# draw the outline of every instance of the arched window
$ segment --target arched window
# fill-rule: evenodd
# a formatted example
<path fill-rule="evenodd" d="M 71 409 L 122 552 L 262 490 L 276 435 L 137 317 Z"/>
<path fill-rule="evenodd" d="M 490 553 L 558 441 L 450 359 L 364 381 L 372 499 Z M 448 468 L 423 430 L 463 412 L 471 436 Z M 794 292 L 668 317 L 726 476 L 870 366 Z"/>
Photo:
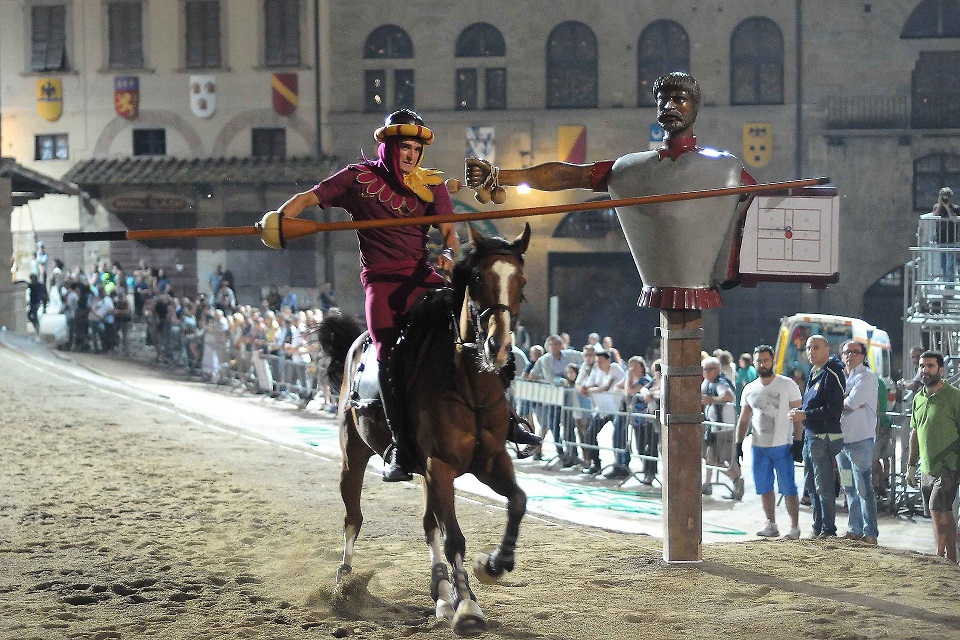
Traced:
<path fill-rule="evenodd" d="M 640 35 L 637 48 L 638 54 L 638 106 L 651 106 L 656 103 L 652 92 L 654 81 L 660 76 L 673 71 L 689 72 L 690 53 L 689 48 L 689 39 L 683 27 L 671 20 L 659 20 L 647 26 Z"/>
<path fill-rule="evenodd" d="M 547 91 L 546 108 L 597 108 L 598 83 L 597 76 L 598 57 L 596 36 L 587 25 L 573 20 L 559 24 L 549 34 L 547 45 Z"/>
<path fill-rule="evenodd" d="M 505 55 L 505 45 L 503 36 L 498 29 L 488 23 L 478 22 L 467 27 L 460 34 L 455 45 L 455 57 L 460 58 L 500 58 L 498 60 L 469 67 L 457 67 L 455 74 L 456 110 L 472 110 L 480 108 L 491 110 L 506 108 L 506 68 L 502 59 Z"/>
<path fill-rule="evenodd" d="M 410 68 L 397 68 L 398 64 L 387 63 L 388 67 L 367 67 L 364 71 L 365 102 L 364 107 L 365 112 L 385 112 L 405 108 L 414 109 L 414 70 Z M 371 60 L 408 59 L 413 57 L 413 45 L 408 33 L 396 25 L 382 25 L 370 33 L 364 45 L 364 59 Z"/>
<path fill-rule="evenodd" d="M 766 17 L 752 17 L 743 21 L 735 28 L 731 37 L 731 104 L 738 105 L 769 104 L 784 104 L 784 46 L 782 32 L 776 23 Z"/>
<path fill-rule="evenodd" d="M 502 33 L 495 27 L 485 22 L 478 22 L 467 27 L 459 35 L 456 43 L 455 52 L 455 57 L 500 57 L 505 56 L 505 45 Z"/>
<path fill-rule="evenodd" d="M 960 0 L 923 0 L 913 11 L 907 20 L 901 33 L 901 38 L 941 38 L 960 37 Z"/>
<path fill-rule="evenodd" d="M 409 35 L 401 28 L 395 25 L 382 25 L 374 30 L 367 38 L 364 47 L 364 59 L 372 59 L 413 58 L 413 46 Z"/>
<path fill-rule="evenodd" d="M 950 187 L 956 191 L 960 190 L 960 155 L 944 152 L 937 152 L 914 160 L 913 193 L 913 205 L 914 211 L 921 212 L 931 211 L 937 199 L 939 190 L 944 187 Z"/>
<path fill-rule="evenodd" d="M 581 239 L 592 238 L 605 238 L 610 231 L 619 231 L 620 227 L 616 212 L 613 208 L 596 210 L 578 211 L 567 214 L 556 227 L 552 235 L 556 238 L 577 238 Z"/>

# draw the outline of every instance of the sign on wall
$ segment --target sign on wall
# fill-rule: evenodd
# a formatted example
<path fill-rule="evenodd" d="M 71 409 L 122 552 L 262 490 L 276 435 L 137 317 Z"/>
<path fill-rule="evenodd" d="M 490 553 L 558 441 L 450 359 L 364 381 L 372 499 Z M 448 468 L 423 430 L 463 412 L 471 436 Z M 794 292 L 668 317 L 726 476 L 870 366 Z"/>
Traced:
<path fill-rule="evenodd" d="M 116 113 L 120 116 L 129 120 L 137 119 L 139 109 L 139 80 L 138 76 L 115 76 L 114 104 Z"/>
<path fill-rule="evenodd" d="M 485 159 L 495 164 L 495 131 L 494 127 L 466 127 L 466 158 L 474 157 Z"/>
<path fill-rule="evenodd" d="M 209 118 L 214 114 L 216 106 L 216 75 L 190 75 L 190 104 L 191 110 L 195 116 L 202 118 Z"/>
<path fill-rule="evenodd" d="M 288 116 L 294 113 L 298 105 L 298 77 L 296 73 L 278 73 L 272 75 L 271 82 L 271 86 L 272 102 L 275 112 L 282 116 Z"/>
<path fill-rule="evenodd" d="M 748 165 L 759 168 L 766 166 L 772 157 L 773 145 L 773 127 L 771 122 L 752 122 L 743 124 L 743 161 Z"/>
<path fill-rule="evenodd" d="M 41 78 L 37 80 L 37 106 L 40 116 L 49 121 L 57 121 L 61 117 L 63 108 L 63 95 L 62 80 L 58 78 Z"/>

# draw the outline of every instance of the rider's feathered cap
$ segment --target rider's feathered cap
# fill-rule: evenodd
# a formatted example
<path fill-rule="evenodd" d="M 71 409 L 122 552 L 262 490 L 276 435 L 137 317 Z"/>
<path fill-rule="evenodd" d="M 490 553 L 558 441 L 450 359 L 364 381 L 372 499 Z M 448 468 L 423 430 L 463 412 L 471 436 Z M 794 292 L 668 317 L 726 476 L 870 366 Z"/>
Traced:
<path fill-rule="evenodd" d="M 425 126 L 422 117 L 415 112 L 408 109 L 402 109 L 390 114 L 385 120 L 384 125 L 374 131 L 374 137 L 377 142 L 383 142 L 385 138 L 393 136 L 417 138 L 426 146 L 432 143 L 434 136 L 433 132 Z"/>

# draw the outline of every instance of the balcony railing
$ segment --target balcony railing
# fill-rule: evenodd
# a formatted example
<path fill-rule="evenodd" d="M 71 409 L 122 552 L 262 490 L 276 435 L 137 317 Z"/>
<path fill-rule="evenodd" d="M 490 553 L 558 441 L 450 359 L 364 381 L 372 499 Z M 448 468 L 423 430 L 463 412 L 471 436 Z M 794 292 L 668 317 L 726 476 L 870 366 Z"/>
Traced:
<path fill-rule="evenodd" d="M 835 96 L 827 98 L 827 130 L 862 129 L 931 129 L 960 128 L 960 101 L 955 94 L 922 96 L 912 100 L 912 109 L 910 96 Z"/>
<path fill-rule="evenodd" d="M 851 97 L 829 97 L 827 101 L 827 121 L 826 126 L 827 130 L 850 129 L 891 129 L 908 128 L 910 124 L 909 98 L 905 96 L 855 96 Z"/>

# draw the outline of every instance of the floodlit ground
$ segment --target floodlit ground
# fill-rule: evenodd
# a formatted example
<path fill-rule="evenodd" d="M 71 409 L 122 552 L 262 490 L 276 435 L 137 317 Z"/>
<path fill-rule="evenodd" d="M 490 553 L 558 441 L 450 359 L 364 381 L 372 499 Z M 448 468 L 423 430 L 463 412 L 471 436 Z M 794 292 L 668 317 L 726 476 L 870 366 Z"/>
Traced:
<path fill-rule="evenodd" d="M 364 496 L 365 519 L 349 589 L 335 599 L 332 588 L 341 553 L 342 510 L 337 489 L 338 463 L 325 451 L 295 442 L 278 442 L 233 426 L 238 420 L 289 423 L 291 410 L 214 389 L 157 378 L 155 384 L 143 383 L 149 372 L 116 364 L 94 372 L 38 349 L 25 352 L 0 348 L 0 638 L 160 638 L 450 638 L 449 624 L 435 619 L 429 595 L 429 568 L 420 525 L 420 490 L 415 484 L 385 485 L 371 475 Z M 496 586 L 473 585 L 491 626 L 485 637 L 580 639 L 705 637 L 770 638 L 946 638 L 960 636 L 960 569 L 928 554 L 838 541 L 750 541 L 706 545 L 701 566 L 666 566 L 656 537 L 573 524 L 554 516 L 530 516 L 523 522 L 517 569 Z M 457 505 L 470 552 L 498 541 L 506 517 L 498 501 L 480 496 L 461 499 Z M 181 403 L 167 401 L 173 387 L 188 387 Z M 135 388 L 116 381 L 118 375 L 142 381 Z"/>

